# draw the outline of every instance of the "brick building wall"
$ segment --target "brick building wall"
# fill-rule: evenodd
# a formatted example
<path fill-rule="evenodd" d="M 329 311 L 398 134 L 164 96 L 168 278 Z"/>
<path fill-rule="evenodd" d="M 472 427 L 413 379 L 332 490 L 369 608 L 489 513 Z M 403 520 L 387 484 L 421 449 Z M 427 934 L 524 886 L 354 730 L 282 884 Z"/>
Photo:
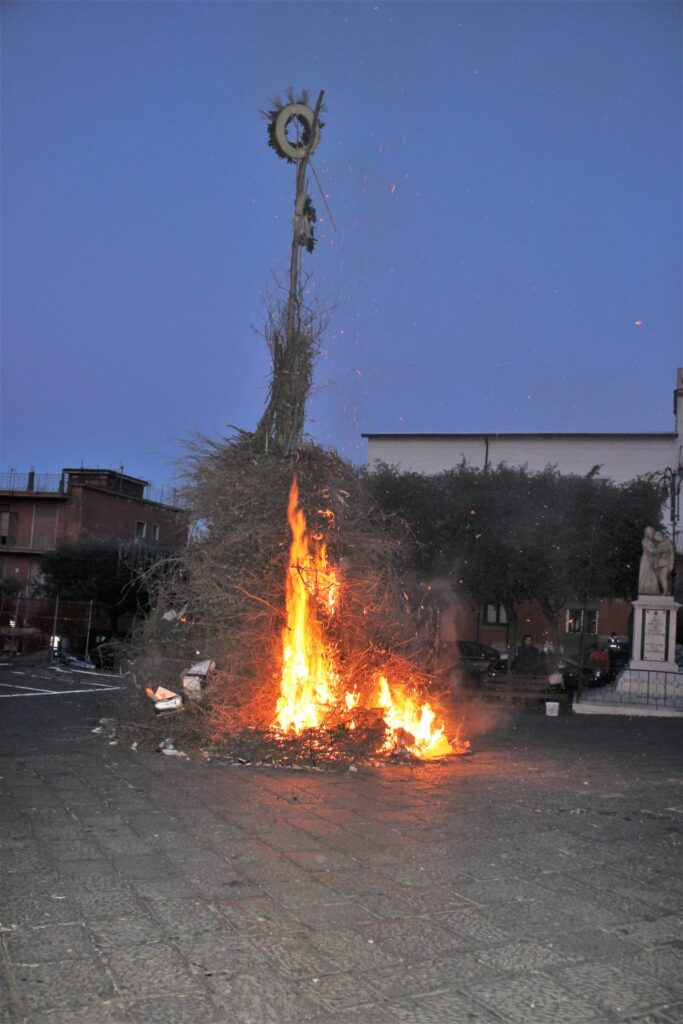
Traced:
<path fill-rule="evenodd" d="M 443 612 L 441 618 L 441 638 L 446 642 L 459 639 L 476 641 L 493 646 L 502 651 L 506 648 L 507 626 L 504 621 L 496 624 L 489 621 L 497 615 L 487 615 L 487 608 L 463 601 L 452 605 Z M 586 612 L 587 636 L 607 638 L 612 631 L 621 637 L 628 637 L 630 633 L 632 614 L 631 602 L 619 599 L 587 602 Z M 550 644 L 552 640 L 551 625 L 543 614 L 537 602 L 521 602 L 517 609 L 518 619 L 517 631 L 519 643 L 524 634 L 530 634 L 537 645 Z M 568 654 L 577 653 L 580 641 L 580 617 L 584 608 L 570 606 L 563 609 L 558 617 L 558 631 L 562 648 Z"/>
<path fill-rule="evenodd" d="M 32 490 L 29 485 L 18 489 L 16 477 L 12 482 L 13 486 L 0 490 L 0 577 L 9 577 L 26 581 L 39 576 L 41 560 L 46 553 L 65 543 L 92 542 L 133 544 L 137 542 L 149 547 L 172 548 L 183 544 L 187 537 L 187 522 L 182 509 L 146 499 L 143 495 L 148 482 L 107 470 L 66 470 L 60 478 L 51 478 L 50 490 Z M 33 473 L 18 481 L 19 485 L 32 483 Z"/>

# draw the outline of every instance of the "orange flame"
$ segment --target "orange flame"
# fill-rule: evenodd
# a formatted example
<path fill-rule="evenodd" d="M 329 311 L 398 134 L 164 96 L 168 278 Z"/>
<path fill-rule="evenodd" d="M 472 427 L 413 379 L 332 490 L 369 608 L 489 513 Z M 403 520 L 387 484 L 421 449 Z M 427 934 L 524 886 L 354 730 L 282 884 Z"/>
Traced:
<path fill-rule="evenodd" d="M 320 609 L 329 616 L 334 613 L 338 596 L 339 583 L 336 571 L 329 567 L 325 545 L 322 541 L 309 546 L 304 513 L 298 506 L 298 487 L 294 479 L 290 492 L 288 508 L 288 520 L 292 534 L 289 565 L 286 582 L 286 601 L 287 621 L 283 636 L 283 664 L 279 697 L 276 707 L 276 721 L 282 730 L 298 732 L 320 726 L 326 712 L 339 701 L 340 684 L 316 608 Z"/>
<path fill-rule="evenodd" d="M 428 702 L 419 704 L 416 698 L 399 687 L 391 688 L 385 676 L 379 676 L 379 687 L 378 706 L 384 710 L 384 720 L 393 735 L 387 738 L 384 749 L 393 750 L 397 745 L 404 746 L 412 753 L 422 758 L 438 758 L 454 752 L 454 748 L 446 737 L 444 726 L 433 728 L 436 715 Z"/>
<path fill-rule="evenodd" d="M 283 635 L 283 664 L 274 724 L 282 730 L 298 733 L 307 728 L 319 728 L 336 710 L 339 715 L 359 707 L 360 693 L 355 689 L 345 691 L 337 668 L 334 648 L 325 635 L 324 620 L 329 620 L 337 613 L 342 584 L 339 570 L 329 565 L 325 544 L 320 535 L 308 533 L 304 513 L 300 507 L 297 482 L 295 478 L 290 491 L 287 516 L 292 535 L 285 590 L 287 619 Z M 381 676 L 376 704 L 382 711 L 388 734 L 384 749 L 389 751 L 401 746 L 421 758 L 438 758 L 454 752 L 442 725 L 434 726 L 436 716 L 429 703 L 421 703 L 402 687 L 391 688 L 385 676 Z M 320 509 L 320 514 L 333 524 L 334 515 Z M 353 720 L 348 728 L 356 728 Z"/>

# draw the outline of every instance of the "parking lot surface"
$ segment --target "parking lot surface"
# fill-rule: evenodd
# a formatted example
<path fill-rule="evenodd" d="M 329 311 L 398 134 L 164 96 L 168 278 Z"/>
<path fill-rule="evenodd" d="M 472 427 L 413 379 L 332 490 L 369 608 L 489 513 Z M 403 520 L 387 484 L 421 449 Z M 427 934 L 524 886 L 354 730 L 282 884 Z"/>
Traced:
<path fill-rule="evenodd" d="M 475 753 L 449 764 L 320 772 L 220 765 L 135 751 L 91 730 L 121 699 L 123 681 L 25 666 L 0 665 L 0 939 L 0 1022 L 40 1024 L 267 1024 L 271 1022 L 453 1024 L 617 1022 L 672 1024 L 683 1021 L 682 722 L 675 720 L 561 716 L 553 719 L 528 711 L 483 721 L 472 713 L 467 722 Z"/>

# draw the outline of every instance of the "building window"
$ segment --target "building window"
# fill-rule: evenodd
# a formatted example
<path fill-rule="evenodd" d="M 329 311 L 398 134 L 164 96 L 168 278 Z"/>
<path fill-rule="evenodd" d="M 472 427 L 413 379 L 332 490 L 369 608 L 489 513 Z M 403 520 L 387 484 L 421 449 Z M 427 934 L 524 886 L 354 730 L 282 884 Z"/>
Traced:
<path fill-rule="evenodd" d="M 142 521 L 137 521 L 135 531 L 135 539 L 139 541 L 145 539 L 146 535 L 146 522 Z"/>
<path fill-rule="evenodd" d="M 484 623 L 488 625 L 507 625 L 507 617 L 505 609 L 502 605 L 488 603 L 484 605 Z"/>
<path fill-rule="evenodd" d="M 571 634 L 579 634 L 584 632 L 588 635 L 597 634 L 597 630 L 598 614 L 596 609 L 585 609 L 585 631 L 584 628 L 584 610 L 580 607 L 571 607 L 566 610 L 566 633 Z"/>
<path fill-rule="evenodd" d="M 159 539 L 159 528 L 158 524 L 152 524 L 152 540 L 158 543 Z"/>
<path fill-rule="evenodd" d="M 7 511 L 0 512 L 0 546 L 6 546 L 10 544 L 10 535 L 12 523 L 12 515 Z"/>

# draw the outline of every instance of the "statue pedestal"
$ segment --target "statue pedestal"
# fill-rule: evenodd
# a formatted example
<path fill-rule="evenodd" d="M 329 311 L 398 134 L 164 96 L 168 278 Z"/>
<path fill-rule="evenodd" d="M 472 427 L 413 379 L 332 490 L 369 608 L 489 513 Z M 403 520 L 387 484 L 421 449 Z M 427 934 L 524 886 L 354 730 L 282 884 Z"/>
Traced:
<path fill-rule="evenodd" d="M 659 595 L 640 595 L 633 603 L 634 619 L 632 656 L 628 668 L 621 672 L 614 684 L 586 691 L 572 707 L 575 712 L 584 714 L 656 715 L 683 718 L 683 670 L 679 671 L 675 659 L 676 618 L 679 605 L 672 597 Z"/>
<path fill-rule="evenodd" d="M 678 669 L 675 659 L 675 647 L 677 612 L 680 606 L 671 596 L 657 595 L 641 595 L 633 602 L 634 616 L 632 655 L 628 670 L 645 671 L 656 671 L 677 673 Z"/>

